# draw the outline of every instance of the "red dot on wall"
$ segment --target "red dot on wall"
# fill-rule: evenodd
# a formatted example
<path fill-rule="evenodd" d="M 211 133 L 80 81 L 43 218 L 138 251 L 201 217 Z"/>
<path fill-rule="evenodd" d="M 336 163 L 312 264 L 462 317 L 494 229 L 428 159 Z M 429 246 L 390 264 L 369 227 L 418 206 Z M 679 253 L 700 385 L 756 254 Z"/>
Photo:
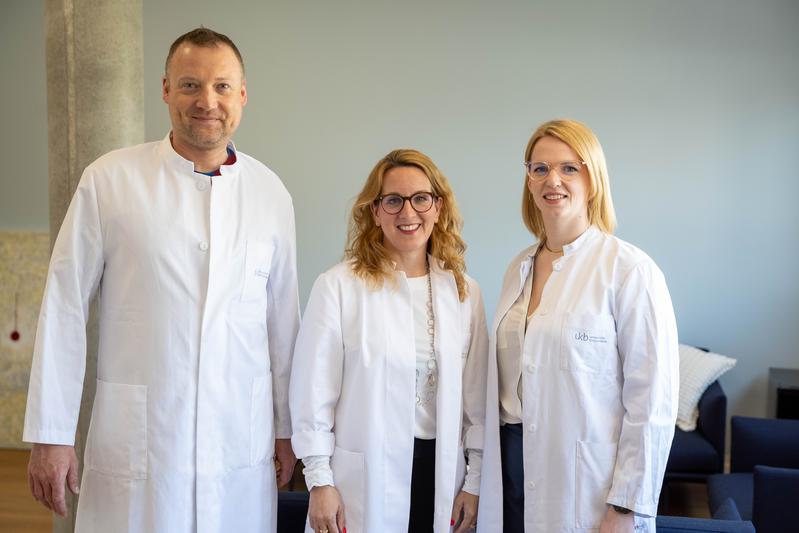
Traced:
<path fill-rule="evenodd" d="M 19 332 L 15 330 L 16 331 L 12 331 L 10 335 L 11 340 L 15 342 L 19 340 L 20 338 L 20 334 Z"/>

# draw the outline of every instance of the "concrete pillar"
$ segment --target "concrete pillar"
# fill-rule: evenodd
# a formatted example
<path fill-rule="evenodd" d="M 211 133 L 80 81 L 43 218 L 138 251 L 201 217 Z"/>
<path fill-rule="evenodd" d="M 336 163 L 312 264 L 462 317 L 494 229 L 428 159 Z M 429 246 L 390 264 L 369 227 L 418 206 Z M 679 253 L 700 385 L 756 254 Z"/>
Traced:
<path fill-rule="evenodd" d="M 48 127 L 49 203 L 51 244 L 55 239 L 70 201 L 84 168 L 97 157 L 111 150 L 144 142 L 143 67 L 142 0 L 45 0 L 45 17 Z M 89 341 L 86 375 L 76 442 L 76 450 L 82 467 L 84 446 L 95 389 L 97 349 L 97 312 L 93 312 L 88 325 Z M 77 499 L 69 497 L 68 502 L 69 514 L 66 519 L 54 518 L 54 533 L 73 532 Z"/>

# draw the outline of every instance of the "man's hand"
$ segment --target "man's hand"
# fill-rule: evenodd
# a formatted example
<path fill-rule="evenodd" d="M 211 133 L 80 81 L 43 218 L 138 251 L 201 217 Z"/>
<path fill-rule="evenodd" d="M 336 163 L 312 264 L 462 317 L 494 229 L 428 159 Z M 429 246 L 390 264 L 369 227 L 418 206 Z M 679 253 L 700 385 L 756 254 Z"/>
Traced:
<path fill-rule="evenodd" d="M 450 524 L 456 527 L 453 533 L 462 533 L 476 529 L 477 515 L 479 497 L 470 493 L 461 490 L 454 501 Z"/>
<path fill-rule="evenodd" d="M 609 505 L 605 516 L 601 522 L 599 532 L 602 533 L 633 533 L 635 529 L 634 520 L 634 513 L 622 514 L 616 511 Z"/>
<path fill-rule="evenodd" d="M 292 448 L 290 439 L 275 439 L 275 463 L 277 487 L 284 487 L 292 477 L 297 459 Z"/>
<path fill-rule="evenodd" d="M 65 494 L 65 482 L 72 493 L 77 495 L 79 491 L 78 482 L 78 460 L 73 446 L 43 444 L 35 443 L 32 448 L 28 468 L 28 480 L 33 497 L 42 504 L 62 517 L 66 517 L 67 512 Z"/>

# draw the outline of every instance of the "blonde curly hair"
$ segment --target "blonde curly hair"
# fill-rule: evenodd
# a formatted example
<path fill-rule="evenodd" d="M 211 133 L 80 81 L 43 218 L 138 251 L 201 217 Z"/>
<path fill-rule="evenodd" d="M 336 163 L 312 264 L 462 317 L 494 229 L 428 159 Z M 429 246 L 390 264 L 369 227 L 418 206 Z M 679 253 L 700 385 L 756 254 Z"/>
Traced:
<path fill-rule="evenodd" d="M 375 224 L 372 211 L 378 198 L 382 194 L 383 180 L 389 170 L 399 167 L 416 167 L 429 178 L 434 195 L 441 199 L 438 218 L 427 244 L 427 252 L 441 262 L 442 267 L 453 274 L 461 302 L 469 295 L 465 275 L 464 253 L 467 247 L 460 235 L 463 224 L 453 193 L 447 179 L 428 156 L 414 149 L 397 149 L 384 156 L 374 167 L 354 203 L 349 224 L 345 258 L 351 261 L 353 272 L 375 289 L 382 287 L 386 280 L 396 280 L 395 268 L 383 243 L 383 233 L 381 228 Z"/>

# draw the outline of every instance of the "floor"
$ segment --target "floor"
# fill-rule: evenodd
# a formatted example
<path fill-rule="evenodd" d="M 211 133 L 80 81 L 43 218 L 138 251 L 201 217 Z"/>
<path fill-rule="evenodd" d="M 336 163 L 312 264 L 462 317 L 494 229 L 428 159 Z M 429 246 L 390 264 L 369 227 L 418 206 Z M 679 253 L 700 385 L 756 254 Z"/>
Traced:
<path fill-rule="evenodd" d="M 29 450 L 20 450 L 0 449 L 0 533 L 48 533 L 52 531 L 52 519 L 50 511 L 34 500 L 30 494 L 26 475 Z"/>
<path fill-rule="evenodd" d="M 25 450 L 0 449 L 0 533 L 50 533 L 52 529 L 52 520 L 50 512 L 30 497 L 26 474 L 26 469 L 29 452 Z M 709 517 L 705 485 L 696 483 L 671 483 L 662 499 L 660 514 L 699 517 Z M 293 490 L 304 490 L 304 484 L 299 464 L 293 479 Z"/>
<path fill-rule="evenodd" d="M 710 514 L 708 504 L 706 485 L 702 483 L 682 483 L 672 482 L 664 491 L 661 495 L 661 504 L 658 512 L 662 515 L 681 516 L 686 516 L 700 518 L 710 518 Z"/>

